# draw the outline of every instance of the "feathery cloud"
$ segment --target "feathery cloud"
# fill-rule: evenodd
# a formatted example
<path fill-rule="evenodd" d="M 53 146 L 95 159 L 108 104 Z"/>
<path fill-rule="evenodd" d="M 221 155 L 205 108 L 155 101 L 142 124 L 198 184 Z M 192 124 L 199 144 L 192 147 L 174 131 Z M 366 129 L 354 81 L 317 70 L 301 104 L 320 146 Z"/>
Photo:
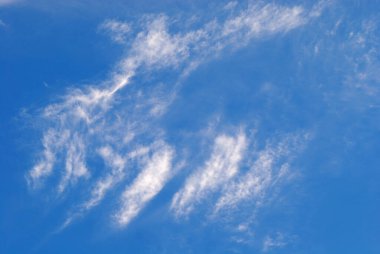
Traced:
<path fill-rule="evenodd" d="M 126 39 L 129 33 L 130 31 L 131 33 L 131 28 L 130 24 L 123 22 L 115 20 L 106 20 L 99 26 L 100 30 L 108 32 L 111 38 L 114 42 L 122 44 L 126 42 Z"/>
<path fill-rule="evenodd" d="M 311 136 L 307 134 L 290 135 L 281 140 L 276 144 L 268 143 L 265 149 L 262 150 L 257 153 L 256 158 L 249 166 L 249 170 L 245 173 L 241 174 L 221 191 L 221 194 L 216 203 L 214 208 L 213 215 L 224 213 L 236 210 L 241 203 L 252 203 L 256 206 L 260 206 L 265 200 L 269 191 L 274 188 L 289 176 L 289 164 L 298 152 L 304 148 L 306 142 Z M 254 157 L 254 154 L 249 155 Z"/>
<path fill-rule="evenodd" d="M 14 4 L 19 2 L 23 0 L 0 0 L 0 7 L 3 6 Z"/>
<path fill-rule="evenodd" d="M 138 33 L 127 56 L 118 65 L 117 70 L 110 79 L 97 86 L 90 86 L 86 89 L 77 89 L 68 93 L 61 102 L 46 107 L 43 116 L 50 121 L 53 126 L 54 131 L 58 133 L 69 132 L 69 136 L 75 135 L 95 134 L 96 128 L 108 114 L 116 113 L 112 110 L 116 94 L 129 83 L 139 67 L 143 66 L 150 68 L 174 67 L 186 63 L 190 66 L 202 60 L 206 60 L 219 53 L 228 46 L 235 48 L 242 47 L 253 38 L 280 32 L 286 32 L 305 23 L 309 17 L 302 8 L 297 6 L 292 8 L 270 4 L 264 5 L 258 4 L 249 7 L 236 16 L 231 17 L 220 23 L 210 22 L 200 29 L 184 33 L 170 34 L 168 30 L 168 18 L 162 15 L 149 22 L 145 31 Z M 54 163 L 51 159 L 44 159 L 45 155 L 50 153 L 49 158 L 55 157 L 54 151 L 45 148 L 41 158 L 41 166 L 46 162 Z M 128 25 L 119 23 L 108 23 L 107 27 L 112 30 L 116 27 L 121 27 L 125 30 Z M 31 172 L 31 181 L 38 181 L 39 174 Z M 54 166 L 50 165 L 44 171 L 46 176 L 52 171 L 47 169 Z M 34 172 L 39 171 L 35 168 Z"/>
<path fill-rule="evenodd" d="M 42 117 L 47 127 L 43 134 L 42 143 L 43 148 L 36 163 L 28 173 L 27 178 L 30 186 L 38 186 L 59 168 L 64 168 L 58 187 L 58 194 L 63 192 L 82 178 L 91 178 L 93 169 L 89 165 L 90 158 L 99 157 L 105 161 L 106 168 L 96 170 L 106 172 L 102 178 L 89 181 L 95 184 L 88 200 L 81 206 L 80 211 L 86 211 L 99 204 L 108 191 L 116 184 L 123 180 L 126 162 L 134 152 L 139 157 L 138 143 L 148 138 L 152 144 L 171 134 L 154 121 L 161 117 L 166 110 L 170 110 L 170 104 L 175 96 L 175 89 L 169 89 L 168 96 L 157 96 L 154 89 L 143 87 L 137 90 L 128 89 L 129 94 L 120 91 L 127 89 L 128 85 L 133 83 L 133 78 L 148 72 L 157 72 L 164 68 L 173 70 L 177 74 L 179 79 L 202 63 L 219 56 L 224 50 L 230 49 L 234 50 L 244 47 L 253 39 L 284 33 L 303 25 L 316 16 L 299 6 L 289 7 L 272 4 L 255 3 L 236 12 L 237 5 L 225 19 L 211 21 L 199 28 L 175 33 L 170 30 L 171 20 L 164 15 L 159 15 L 147 20 L 143 28 L 130 43 L 130 48 L 106 80 L 97 84 L 92 84 L 80 89 L 70 89 L 58 102 L 45 107 Z M 243 133 L 236 137 L 220 136 L 215 142 L 215 148 L 209 162 L 205 166 L 205 170 L 212 176 L 199 172 L 187 181 L 188 185 L 181 192 L 177 193 L 172 205 L 173 209 L 179 214 L 186 214 L 209 193 L 221 187 L 223 183 L 237 174 L 237 168 L 247 141 Z M 119 218 L 120 223 L 128 223 L 152 197 L 156 191 L 162 188 L 166 181 L 162 181 L 150 192 L 141 192 L 143 200 L 139 203 L 131 190 L 126 190 L 125 203 L 132 204 L 130 210 L 125 207 Z M 111 37 L 121 43 L 127 34 L 134 34 L 129 24 L 108 19 L 101 27 L 110 32 Z M 140 185 L 148 178 L 147 173 L 137 178 L 133 188 Z M 190 189 L 197 181 L 196 176 L 202 179 L 197 191 Z M 162 157 L 171 159 L 172 153 L 168 152 Z M 164 178 L 168 177 L 162 167 Z M 226 174 L 222 173 L 221 169 L 227 170 Z M 150 172 L 149 166 L 144 172 Z"/>
<path fill-rule="evenodd" d="M 291 237 L 279 232 L 278 231 L 275 235 L 271 236 L 270 235 L 266 236 L 263 242 L 262 252 L 267 252 L 277 248 L 281 248 L 285 246 L 291 242 L 293 240 L 292 237 Z"/>
<path fill-rule="evenodd" d="M 199 169 L 187 179 L 184 187 L 176 193 L 173 199 L 171 207 L 177 216 L 183 216 L 188 214 L 193 210 L 195 206 L 208 196 L 209 194 L 218 190 L 238 173 L 239 163 L 242 160 L 247 141 L 244 133 L 240 132 L 236 137 L 221 135 L 216 138 L 211 156 L 204 166 Z"/>
<path fill-rule="evenodd" d="M 173 149 L 166 144 L 164 142 L 146 163 L 144 168 L 134 181 L 124 192 L 122 196 L 122 206 L 115 216 L 115 217 L 120 226 L 126 226 L 144 207 L 149 201 L 157 195 L 171 177 L 172 175 L 172 162 L 174 154 Z"/>

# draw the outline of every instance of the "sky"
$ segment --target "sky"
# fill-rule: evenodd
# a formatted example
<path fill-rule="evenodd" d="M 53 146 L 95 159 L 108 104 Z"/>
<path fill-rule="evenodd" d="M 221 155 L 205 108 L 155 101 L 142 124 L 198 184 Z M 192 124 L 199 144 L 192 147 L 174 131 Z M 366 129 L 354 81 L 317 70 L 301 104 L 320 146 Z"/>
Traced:
<path fill-rule="evenodd" d="M 380 87 L 380 0 L 273 0 L 223 1 L 127 0 L 92 1 L 86 0 L 0 0 L 0 253 L 268 253 L 321 254 L 380 253 Z"/>

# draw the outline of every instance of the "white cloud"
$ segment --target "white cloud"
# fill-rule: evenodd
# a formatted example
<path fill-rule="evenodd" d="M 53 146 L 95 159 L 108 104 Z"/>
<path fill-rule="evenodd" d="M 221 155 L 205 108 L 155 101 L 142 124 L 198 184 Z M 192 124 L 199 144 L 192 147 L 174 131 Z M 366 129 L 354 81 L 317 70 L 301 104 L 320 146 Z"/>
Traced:
<path fill-rule="evenodd" d="M 228 20 L 224 24 L 222 30 L 222 36 L 226 37 L 229 36 L 235 36 L 247 40 L 252 38 L 261 34 L 270 34 L 278 32 L 285 32 L 295 28 L 305 23 L 307 20 L 304 13 L 304 9 L 298 6 L 290 8 L 279 7 L 269 4 L 264 6 L 260 6 L 254 5 L 244 11 L 239 15 Z"/>
<path fill-rule="evenodd" d="M 113 186 L 117 184 L 123 180 L 125 176 L 126 165 L 129 161 L 131 163 L 133 159 L 142 158 L 148 154 L 152 148 L 150 147 L 139 147 L 131 151 L 126 155 L 122 156 L 115 152 L 110 146 L 105 146 L 107 147 L 102 147 L 99 151 L 108 168 L 112 171 L 107 172 L 107 175 L 96 182 L 92 190 L 89 200 L 85 202 L 82 206 L 86 210 L 88 210 L 99 204 L 99 203 L 104 197 L 108 190 L 110 190 Z"/>
<path fill-rule="evenodd" d="M 270 149 L 266 150 L 261 152 L 260 153 L 257 160 L 253 164 L 251 169 L 248 173 L 241 177 L 240 181 L 230 184 L 226 189 L 215 205 L 215 212 L 218 212 L 222 209 L 228 209 L 235 208 L 237 204 L 238 204 L 244 200 L 256 198 L 262 194 L 268 187 L 272 182 L 273 175 L 272 171 L 275 158 L 278 154 L 274 151 Z"/>
<path fill-rule="evenodd" d="M 122 206 L 115 216 L 116 219 L 119 225 L 124 226 L 128 224 L 145 206 L 146 204 L 158 194 L 172 175 L 172 163 L 174 152 L 168 145 L 163 143 L 154 153 L 152 157 L 147 161 L 145 166 L 141 172 L 129 187 L 123 193 L 121 202 Z"/>
<path fill-rule="evenodd" d="M 132 46 L 131 53 L 133 60 L 139 64 L 143 64 L 149 67 L 155 66 L 157 68 L 158 66 L 162 67 L 179 65 L 178 64 L 183 61 L 189 56 L 188 46 L 192 39 L 184 37 L 179 34 L 171 35 L 168 30 L 167 23 L 167 17 L 163 16 L 159 16 L 159 17 L 150 22 L 147 26 L 147 30 L 138 34 Z"/>
<path fill-rule="evenodd" d="M 61 149 L 67 141 L 69 136 L 69 132 L 65 130 L 61 132 L 57 132 L 56 130 L 52 129 L 48 129 L 44 134 L 42 141 L 43 147 L 42 154 L 40 159 L 30 171 L 29 174 L 30 178 L 28 178 L 30 185 L 36 184 L 36 180 L 48 176 L 52 172 L 54 165 L 56 161 L 56 156 L 57 150 Z"/>
<path fill-rule="evenodd" d="M 230 10 L 236 8 L 236 7 L 238 4 L 238 2 L 236 1 L 230 1 L 232 2 L 228 2 L 223 8 L 223 9 L 228 10 Z"/>
<path fill-rule="evenodd" d="M 0 7 L 3 6 L 14 4 L 19 2 L 22 0 L 0 0 Z"/>
<path fill-rule="evenodd" d="M 169 29 L 170 19 L 162 14 L 155 19 L 151 19 L 147 22 L 145 31 L 138 33 L 130 51 L 130 56 L 124 62 L 124 66 L 138 66 L 143 65 L 150 68 L 177 67 L 185 63 L 185 67 L 189 68 L 211 58 L 217 56 L 220 52 L 228 47 L 237 48 L 243 47 L 253 39 L 271 35 L 278 33 L 284 33 L 296 28 L 307 23 L 310 19 L 316 16 L 314 9 L 309 13 L 299 6 L 291 7 L 287 7 L 271 4 L 260 4 L 256 3 L 241 11 L 236 15 L 232 15 L 225 20 L 220 22 L 216 20 L 210 22 L 206 24 L 201 28 L 182 33 L 170 34 Z M 318 10 L 322 10 L 321 6 Z"/>
<path fill-rule="evenodd" d="M 65 172 L 62 178 L 58 188 L 58 192 L 63 192 L 69 183 L 74 183 L 81 177 L 83 177 L 89 174 L 86 164 L 85 144 L 79 135 L 75 134 L 71 137 L 71 142 L 67 143 L 65 165 Z"/>
<path fill-rule="evenodd" d="M 94 179 L 89 184 L 95 184 L 88 200 L 79 211 L 92 208 L 98 204 L 112 187 L 123 179 L 126 162 L 134 153 L 137 158 L 144 153 L 144 149 L 139 151 L 136 144 L 142 139 L 149 139 L 153 144 L 168 132 L 154 122 L 168 110 L 179 86 L 168 90 L 167 96 L 158 96 L 157 91 L 143 86 L 138 89 L 130 89 L 127 94 L 121 91 L 126 89 L 136 75 L 143 75 L 148 71 L 152 72 L 164 68 L 171 68 L 178 72 L 180 79 L 203 62 L 217 57 L 226 49 L 237 49 L 243 47 L 253 39 L 287 32 L 306 23 L 313 16 L 301 7 L 285 7 L 280 5 L 259 3 L 251 5 L 245 10 L 237 10 L 238 6 L 223 20 L 214 20 L 197 29 L 173 33 L 170 28 L 170 19 L 163 14 L 147 20 L 142 31 L 137 34 L 135 39 L 131 39 L 131 47 L 106 80 L 97 84 L 92 84 L 80 89 L 70 89 L 58 102 L 45 107 L 42 116 L 46 128 L 42 140 L 43 148 L 36 163 L 28 173 L 29 186 L 38 186 L 60 166 L 66 168 L 58 184 L 58 191 L 63 192 L 67 187 L 75 184 L 80 178 L 91 177 L 91 169 L 88 165 L 88 158 L 101 157 L 106 163 L 105 172 L 100 179 Z M 223 135 L 216 139 L 214 151 L 204 169 L 206 173 L 198 172 L 196 176 L 190 177 L 184 189 L 177 193 L 172 205 L 177 214 L 186 214 L 209 193 L 219 188 L 237 174 L 238 167 L 246 142 L 244 134 L 240 133 L 236 138 Z M 133 191 L 149 179 L 150 165 L 145 169 L 135 181 L 132 189 L 125 192 L 125 203 L 131 204 L 130 208 L 126 207 L 119 217 L 120 223 L 127 223 L 163 186 L 167 177 L 165 166 L 167 162 L 153 157 L 152 160 L 162 164 L 161 171 L 164 179 L 156 184 L 154 188 L 135 195 Z M 108 20 L 101 26 L 109 31 L 114 40 L 122 42 L 130 32 L 131 25 L 113 20 Z M 160 154 L 165 158 L 171 160 L 170 148 L 165 148 L 166 154 Z M 203 180 L 198 183 L 196 177 Z M 142 201 L 135 201 L 142 196 Z M 192 190 L 195 185 L 198 190 Z"/>
<path fill-rule="evenodd" d="M 106 176 L 98 180 L 95 184 L 91 192 L 90 199 L 83 204 L 84 210 L 88 210 L 97 205 L 104 197 L 107 191 L 112 188 L 115 184 L 123 179 L 125 174 L 125 170 L 127 159 L 123 157 L 117 153 L 109 146 L 104 146 L 99 149 L 99 153 L 105 162 L 106 166 L 111 170 Z"/>
<path fill-rule="evenodd" d="M 100 29 L 105 31 L 108 32 L 113 41 L 117 43 L 125 43 L 128 35 L 131 31 L 131 27 L 128 23 L 115 20 L 107 20 L 100 25 Z"/>
<path fill-rule="evenodd" d="M 267 252 L 274 249 L 284 247 L 290 243 L 292 239 L 290 239 L 290 237 L 283 234 L 283 233 L 278 232 L 273 236 L 269 236 L 271 235 L 266 236 L 263 242 L 262 252 Z"/>
<path fill-rule="evenodd" d="M 213 213 L 215 215 L 221 213 L 232 211 L 237 209 L 240 204 L 245 203 L 254 203 L 254 205 L 259 206 L 264 202 L 267 197 L 268 191 L 275 187 L 290 174 L 289 169 L 289 164 L 299 150 L 300 151 L 304 146 L 305 141 L 310 137 L 307 135 L 295 135 L 287 137 L 275 144 L 269 143 L 266 148 L 256 154 L 249 155 L 257 158 L 249 165 L 249 169 L 246 173 L 242 174 L 222 190 L 221 195 L 215 205 Z"/>
<path fill-rule="evenodd" d="M 247 141 L 244 133 L 240 132 L 236 137 L 221 135 L 216 138 L 211 156 L 204 166 L 199 169 L 187 179 L 183 188 L 176 193 L 173 199 L 171 207 L 177 216 L 181 216 L 189 214 L 193 210 L 195 206 L 203 200 L 210 194 L 220 189 L 223 185 L 231 180 L 238 172 L 239 164 L 243 157 L 243 154 L 245 150 Z"/>
<path fill-rule="evenodd" d="M 380 81 L 380 77 L 379 73 L 380 63 L 378 56 L 378 48 L 379 34 L 380 28 L 378 15 L 369 15 L 364 18 L 351 21 L 346 17 L 340 16 L 335 20 L 325 19 L 320 21 L 318 26 L 315 26 L 315 31 L 309 33 L 317 33 L 321 35 L 312 45 L 308 45 L 304 48 L 311 53 L 312 50 L 317 60 L 323 63 L 331 65 L 325 69 L 332 71 L 324 75 L 334 75 L 337 80 L 335 83 L 339 86 L 333 86 L 325 84 L 324 96 L 329 105 L 339 105 L 340 108 L 343 104 L 348 108 L 358 110 L 368 110 L 369 108 L 378 107 L 378 98 L 380 91 L 378 84 Z M 337 58 L 340 62 L 339 66 L 335 64 Z M 323 87 L 326 82 L 321 82 Z M 339 8 L 337 5 L 333 8 Z M 346 66 L 341 69 L 340 66 Z"/>
<path fill-rule="evenodd" d="M 84 141 L 90 136 L 104 135 L 105 124 L 103 120 L 110 115 L 116 115 L 118 112 L 112 111 L 117 93 L 129 83 L 139 67 L 144 66 L 150 68 L 177 67 L 181 64 L 188 63 L 188 67 L 192 68 L 201 62 L 217 55 L 224 49 L 229 46 L 236 48 L 243 47 L 251 38 L 282 32 L 286 32 L 307 22 L 308 16 L 302 8 L 297 6 L 292 8 L 269 4 L 265 5 L 255 4 L 242 11 L 237 15 L 228 18 L 223 22 L 209 22 L 203 28 L 183 33 L 171 34 L 168 29 L 168 18 L 162 15 L 149 21 L 146 25 L 146 30 L 138 33 L 127 56 L 119 64 L 117 70 L 110 79 L 97 86 L 93 85 L 81 90 L 73 90 L 66 95 L 61 102 L 48 106 L 44 111 L 44 116 L 53 126 L 54 131 L 60 137 L 65 131 L 72 135 L 76 135 Z M 44 176 L 50 174 L 54 165 L 55 151 L 46 148 L 41 156 L 40 163 L 30 172 L 32 181 L 38 181 L 40 172 L 44 172 Z M 156 101 L 151 110 L 151 117 L 158 117 L 169 107 L 166 99 Z M 108 21 L 103 25 L 110 29 L 125 31 L 129 29 L 127 25 L 113 21 Z M 83 154 L 87 148 L 84 143 Z M 73 147 L 68 145 L 61 148 Z"/>
<path fill-rule="evenodd" d="M 102 89 L 89 87 L 87 91 L 73 90 L 65 96 L 62 102 L 50 105 L 44 109 L 43 116 L 47 124 L 52 126 L 44 133 L 43 142 L 44 149 L 42 152 L 40 160 L 32 169 L 29 173 L 28 179 L 32 186 L 38 185 L 41 179 L 50 175 L 57 163 L 64 162 L 66 171 L 59 186 L 59 193 L 65 189 L 68 182 L 75 182 L 77 178 L 87 175 L 89 173 L 86 166 L 86 153 L 88 149 L 88 143 L 97 136 L 104 135 L 107 133 L 104 128 L 104 121 L 109 109 L 114 101 L 114 96 L 117 91 L 126 85 L 131 74 L 126 72 L 123 76 L 119 75 L 115 75 L 112 81 L 108 82 L 111 87 Z"/>
<path fill-rule="evenodd" d="M 127 163 L 132 163 L 132 160 L 143 158 L 149 153 L 152 148 L 157 147 L 157 144 L 154 144 L 150 147 L 138 147 L 134 149 L 127 154 L 123 156 L 114 151 L 114 149 L 110 146 L 105 146 L 98 149 L 98 152 L 104 161 L 107 167 L 107 171 L 105 175 L 96 181 L 92 188 L 88 199 L 79 205 L 67 218 L 58 231 L 59 231 L 65 228 L 69 225 L 76 219 L 83 216 L 87 212 L 99 204 L 105 197 L 107 193 L 124 179 L 126 175 Z"/>
<path fill-rule="evenodd" d="M 369 102 L 372 98 L 377 98 L 380 92 L 377 84 L 380 82 L 380 76 L 378 70 L 380 66 L 380 62 L 378 56 L 378 43 L 379 39 L 378 32 L 380 27 L 378 24 L 378 17 L 374 18 L 369 18 L 363 22 L 358 30 L 349 34 L 349 39 L 340 44 L 340 50 L 343 50 L 342 54 L 349 55 L 345 57 L 348 61 L 347 63 L 350 67 L 350 71 L 347 72 L 344 82 L 348 89 L 346 89 L 345 93 L 342 97 L 351 103 L 364 95 L 366 97 L 365 102 L 367 106 Z"/>

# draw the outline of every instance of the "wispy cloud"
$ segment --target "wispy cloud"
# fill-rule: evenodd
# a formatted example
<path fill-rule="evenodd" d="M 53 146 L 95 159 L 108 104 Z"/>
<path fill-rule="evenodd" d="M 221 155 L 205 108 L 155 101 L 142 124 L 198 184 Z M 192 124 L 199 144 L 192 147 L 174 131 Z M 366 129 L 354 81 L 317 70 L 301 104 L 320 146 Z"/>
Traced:
<path fill-rule="evenodd" d="M 169 107 L 176 90 L 168 88 L 168 96 L 159 96 L 155 90 L 145 87 L 138 89 L 127 89 L 138 75 L 156 72 L 165 68 L 173 70 L 177 74 L 179 79 L 202 63 L 219 56 L 226 50 L 235 50 L 246 46 L 251 40 L 278 34 L 282 34 L 305 24 L 317 15 L 299 6 L 289 7 L 274 4 L 254 3 L 243 9 L 238 5 L 231 3 L 230 13 L 222 19 L 215 19 L 197 28 L 172 32 L 170 28 L 171 22 L 170 18 L 162 14 L 144 20 L 142 30 L 136 33 L 128 23 L 112 20 L 105 21 L 101 26 L 117 42 L 124 43 L 128 36 L 137 35 L 129 39 L 127 54 L 121 59 L 107 79 L 96 84 L 91 84 L 79 89 L 71 89 L 56 103 L 49 105 L 43 110 L 42 117 L 46 127 L 42 140 L 42 150 L 39 157 L 27 176 L 30 186 L 39 186 L 59 168 L 64 168 L 58 186 L 58 194 L 63 192 L 83 178 L 91 178 L 94 170 L 107 172 L 101 178 L 90 181 L 94 186 L 89 198 L 81 207 L 80 211 L 85 211 L 99 204 L 108 191 L 116 184 L 124 179 L 126 163 L 134 153 L 139 157 L 138 144 L 142 140 L 156 143 L 170 133 L 157 123 L 156 119 L 160 118 Z M 245 135 L 241 133 L 234 137 L 222 135 L 215 140 L 215 147 L 209 162 L 204 165 L 205 173 L 199 172 L 188 180 L 183 190 L 177 193 L 172 205 L 177 214 L 186 214 L 210 192 L 222 187 L 223 183 L 236 175 L 238 165 L 247 142 Z M 169 176 L 169 168 L 173 153 L 165 144 L 162 152 L 155 156 L 124 195 L 124 206 L 117 218 L 122 225 L 128 223 L 155 194 L 162 188 Z M 92 169 L 89 160 L 99 156 L 107 164 L 105 169 Z M 155 181 L 150 178 L 153 162 L 160 164 L 162 177 Z M 152 183 L 153 188 L 138 192 L 138 188 L 148 182 Z M 203 181 L 198 181 L 195 177 L 200 177 Z M 198 190 L 192 190 L 194 184 Z"/>
<path fill-rule="evenodd" d="M 3 6 L 14 4 L 23 1 L 21 0 L 0 0 L 0 7 Z"/>
<path fill-rule="evenodd" d="M 262 251 L 264 252 L 268 252 L 274 249 L 282 248 L 294 241 L 294 236 L 289 236 L 284 234 L 280 232 L 275 233 L 277 234 L 271 235 L 267 235 L 264 240 L 263 243 Z"/>
<path fill-rule="evenodd" d="M 250 203 L 257 207 L 264 203 L 267 196 L 268 192 L 274 188 L 284 180 L 291 174 L 289 167 L 289 164 L 296 155 L 300 151 L 304 148 L 306 142 L 310 136 L 309 134 L 299 134 L 295 135 L 289 135 L 276 143 L 270 142 L 267 144 L 266 148 L 258 152 L 254 152 L 248 155 L 257 158 L 252 162 L 248 163 L 249 169 L 247 172 L 242 174 L 223 189 L 220 196 L 217 201 L 213 213 L 215 215 L 220 213 L 224 213 L 236 210 L 242 203 Z"/>
<path fill-rule="evenodd" d="M 115 184 L 123 179 L 125 174 L 125 169 L 128 158 L 124 157 L 120 155 L 116 152 L 109 146 L 104 146 L 99 149 L 99 153 L 105 162 L 106 165 L 110 170 L 107 175 L 98 180 L 95 184 L 91 192 L 90 199 L 83 204 L 84 209 L 88 210 L 97 205 L 104 197 L 107 191 L 115 185 Z"/>
<path fill-rule="evenodd" d="M 132 164 L 133 160 L 140 159 L 146 162 L 146 157 L 152 149 L 157 149 L 162 147 L 162 144 L 158 143 L 152 145 L 149 147 L 139 147 L 134 149 L 125 155 L 123 156 L 114 151 L 113 147 L 107 146 L 101 147 L 98 152 L 103 159 L 105 163 L 108 170 L 105 175 L 100 178 L 94 183 L 90 193 L 88 199 L 83 202 L 70 214 L 68 216 L 58 231 L 62 230 L 72 223 L 76 219 L 82 217 L 85 213 L 99 204 L 105 197 L 108 191 L 112 189 L 124 179 L 126 175 L 127 164 Z"/>
<path fill-rule="evenodd" d="M 253 140 L 248 140 L 244 133 L 242 131 L 234 137 L 223 135 L 218 136 L 215 140 L 211 155 L 205 164 L 188 177 L 183 187 L 175 194 L 171 204 L 171 209 L 174 213 L 176 217 L 183 217 L 188 215 L 198 206 L 203 202 L 207 202 L 209 208 L 212 207 L 211 217 L 215 218 L 226 215 L 230 215 L 239 210 L 242 204 L 245 208 L 248 204 L 252 209 L 257 209 L 271 199 L 270 193 L 271 193 L 295 173 L 290 170 L 290 165 L 292 161 L 305 146 L 310 135 L 304 133 L 289 135 L 271 140 L 268 140 L 265 148 L 258 151 Z"/>
<path fill-rule="evenodd" d="M 236 137 L 221 135 L 216 138 L 211 156 L 204 166 L 199 169 L 188 178 L 183 188 L 176 193 L 173 199 L 171 207 L 177 216 L 183 216 L 189 214 L 194 208 L 198 204 L 208 196 L 209 194 L 218 190 L 238 173 L 239 163 L 242 159 L 246 146 L 247 141 L 244 133 L 240 132 Z"/>
<path fill-rule="evenodd" d="M 48 129 L 44 134 L 42 141 L 43 151 L 40 159 L 33 168 L 29 171 L 30 180 L 31 180 L 30 184 L 38 184 L 33 179 L 40 179 L 47 176 L 52 172 L 54 165 L 56 161 L 56 154 L 65 144 L 68 139 L 69 135 L 68 131 L 63 131 L 59 132 L 53 129 Z"/>
<path fill-rule="evenodd" d="M 116 20 L 106 20 L 99 26 L 100 30 L 105 31 L 109 34 L 112 40 L 117 43 L 125 43 L 128 35 L 131 31 L 131 27 L 130 24 Z"/>
<path fill-rule="evenodd" d="M 301 7 L 284 7 L 270 4 L 266 5 L 257 4 L 252 6 L 235 16 L 227 18 L 224 22 L 219 23 L 214 21 L 206 24 L 203 28 L 184 33 L 170 34 L 168 30 L 168 18 L 162 15 L 148 22 L 144 31 L 138 33 L 126 58 L 121 61 L 110 79 L 97 86 L 90 86 L 86 89 L 70 91 L 64 98 L 62 102 L 48 106 L 44 111 L 44 117 L 51 121 L 55 132 L 68 132 L 71 137 L 80 130 L 81 135 L 92 133 L 107 115 L 115 112 L 111 110 L 115 102 L 115 95 L 129 83 L 139 67 L 144 66 L 150 68 L 174 67 L 187 62 L 188 66 L 194 66 L 190 63 L 203 61 L 217 54 L 228 46 L 236 48 L 243 46 L 252 38 L 275 33 L 288 31 L 305 23 L 309 17 Z M 119 26 L 126 30 L 127 25 L 108 23 L 108 28 L 112 30 Z M 31 174 L 32 181 L 38 180 L 39 174 Z M 54 157 L 54 151 L 45 148 L 45 153 L 53 153 L 50 157 Z M 47 175 L 52 170 L 45 170 Z M 49 161 L 44 159 L 43 155 L 41 161 Z M 50 138 L 48 134 L 45 139 Z"/>
<path fill-rule="evenodd" d="M 379 38 L 378 33 L 380 29 L 378 18 L 369 18 L 360 24 L 360 28 L 356 32 L 351 31 L 348 36 L 348 40 L 341 44 L 341 48 L 344 54 L 351 53 L 347 59 L 352 71 L 347 73 L 345 83 L 348 87 L 346 94 L 342 97 L 351 97 L 346 99 L 350 101 L 362 93 L 368 98 L 372 100 L 371 96 L 377 98 L 380 92 L 377 85 L 380 81 L 380 76 L 377 70 L 380 66 L 380 62 L 377 56 L 378 52 Z"/>
<path fill-rule="evenodd" d="M 126 226 L 145 206 L 148 202 L 158 194 L 172 175 L 172 163 L 174 152 L 167 144 L 163 143 L 154 153 L 151 158 L 148 159 L 145 166 L 141 172 L 136 178 L 130 186 L 122 193 L 121 208 L 117 213 L 115 217 L 120 226 Z"/>
<path fill-rule="evenodd" d="M 80 136 L 74 133 L 71 142 L 67 144 L 67 150 L 65 162 L 65 173 L 64 173 L 58 188 L 58 191 L 61 192 L 65 190 L 66 186 L 70 183 L 74 183 L 81 177 L 87 176 L 89 172 L 86 165 L 85 156 L 85 149 L 83 141 Z"/>

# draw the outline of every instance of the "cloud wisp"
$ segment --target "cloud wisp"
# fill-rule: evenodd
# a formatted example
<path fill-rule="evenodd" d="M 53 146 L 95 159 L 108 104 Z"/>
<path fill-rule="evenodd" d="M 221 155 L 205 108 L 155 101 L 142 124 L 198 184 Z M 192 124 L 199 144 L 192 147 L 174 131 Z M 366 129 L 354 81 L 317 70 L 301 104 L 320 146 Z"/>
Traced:
<path fill-rule="evenodd" d="M 210 157 L 204 164 L 204 165 L 188 176 L 184 184 L 178 192 L 174 195 L 171 205 L 171 210 L 176 218 L 185 218 L 195 211 L 197 207 L 201 206 L 203 202 L 208 204 L 208 210 L 210 210 L 210 219 L 214 219 L 222 216 L 233 214 L 241 209 L 241 205 L 246 206 L 248 205 L 256 209 L 265 204 L 266 201 L 271 199 L 270 193 L 281 186 L 284 182 L 291 177 L 293 173 L 290 167 L 291 162 L 304 147 L 311 135 L 301 133 L 279 137 L 270 141 L 268 140 L 265 148 L 261 150 L 256 149 L 254 140 L 248 137 L 241 131 L 235 136 L 220 135 L 216 137 Z"/>
<path fill-rule="evenodd" d="M 239 164 L 243 157 L 247 141 L 244 133 L 239 133 L 236 137 L 221 135 L 216 138 L 210 158 L 205 163 L 202 167 L 197 170 L 187 179 L 185 184 L 175 195 L 171 204 L 171 208 L 177 216 L 186 216 L 193 210 L 195 206 L 208 197 L 209 195 L 218 190 L 238 173 L 239 168 Z"/>
<path fill-rule="evenodd" d="M 252 161 L 247 163 L 248 171 L 241 174 L 222 190 L 220 196 L 216 202 L 213 212 L 213 215 L 221 214 L 236 210 L 240 204 L 244 203 L 246 204 L 250 203 L 257 207 L 265 203 L 268 193 L 275 188 L 291 174 L 289 167 L 292 160 L 305 146 L 306 142 L 310 138 L 310 134 L 298 134 L 296 135 L 289 135 L 276 142 L 278 143 L 269 142 L 263 150 L 251 152 L 250 156 L 256 158 Z"/>
<path fill-rule="evenodd" d="M 172 164 L 174 153 L 173 149 L 163 142 L 146 162 L 146 164 L 139 175 L 136 178 L 131 185 L 126 188 L 122 195 L 121 205 L 121 209 L 117 212 L 115 216 L 117 223 L 121 226 L 126 226 L 145 206 L 151 199 L 157 195 L 171 177 L 173 175 Z"/>
<path fill-rule="evenodd" d="M 0 7 L 3 6 L 5 6 L 15 4 L 22 1 L 23 0 L 0 0 Z"/>
<path fill-rule="evenodd" d="M 131 27 L 128 23 L 122 22 L 115 20 L 107 20 L 101 24 L 99 28 L 101 31 L 105 31 L 108 35 L 109 34 L 112 40 L 117 43 L 122 44 L 126 42 L 126 38 L 131 31 Z"/>

